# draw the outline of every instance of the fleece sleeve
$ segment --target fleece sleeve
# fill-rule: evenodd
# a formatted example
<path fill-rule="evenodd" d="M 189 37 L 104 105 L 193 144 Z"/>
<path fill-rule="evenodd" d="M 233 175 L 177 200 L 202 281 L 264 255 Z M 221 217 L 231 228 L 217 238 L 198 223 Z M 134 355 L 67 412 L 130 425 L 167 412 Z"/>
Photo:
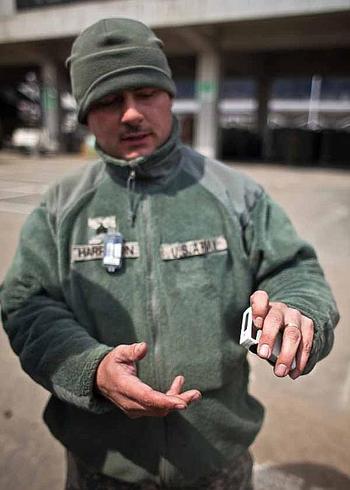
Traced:
<path fill-rule="evenodd" d="M 334 338 L 334 329 L 339 319 L 337 308 L 331 291 L 327 283 L 312 246 L 299 238 L 289 219 L 281 208 L 266 194 L 262 193 L 251 211 L 249 223 L 246 230 L 246 238 L 250 245 L 250 259 L 254 276 L 256 281 L 254 290 L 260 289 L 267 292 L 271 300 L 285 303 L 289 306 L 297 309 L 304 315 L 312 319 L 315 327 L 315 334 L 311 353 L 304 374 L 312 370 L 317 361 L 328 355 L 332 347 Z"/>
<path fill-rule="evenodd" d="M 18 247 L 13 262 L 1 287 L 0 295 L 2 319 L 12 347 L 19 358 L 23 369 L 36 381 L 60 399 L 84 409 L 99 413 L 111 409 L 113 404 L 94 393 L 95 372 L 100 361 L 113 348 L 100 343 L 88 333 L 84 326 L 78 323 L 65 301 L 59 277 L 57 252 L 53 226 L 44 204 L 30 214 L 22 230 Z"/>

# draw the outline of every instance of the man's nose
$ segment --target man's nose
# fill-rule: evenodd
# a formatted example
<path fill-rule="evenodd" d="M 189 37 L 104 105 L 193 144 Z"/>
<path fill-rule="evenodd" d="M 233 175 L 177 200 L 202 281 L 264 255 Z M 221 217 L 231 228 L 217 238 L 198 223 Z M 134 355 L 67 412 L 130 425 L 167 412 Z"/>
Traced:
<path fill-rule="evenodd" d="M 144 117 L 138 106 L 136 102 L 132 96 L 128 97 L 126 97 L 124 101 L 123 114 L 122 112 L 121 122 L 127 124 L 138 124 L 142 122 L 144 118 Z"/>

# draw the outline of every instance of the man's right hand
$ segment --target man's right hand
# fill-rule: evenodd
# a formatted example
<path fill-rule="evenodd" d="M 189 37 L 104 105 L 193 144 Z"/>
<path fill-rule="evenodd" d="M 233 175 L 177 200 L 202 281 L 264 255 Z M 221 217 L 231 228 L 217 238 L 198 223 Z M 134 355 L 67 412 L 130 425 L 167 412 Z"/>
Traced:
<path fill-rule="evenodd" d="M 187 408 L 190 403 L 201 398 L 201 392 L 195 389 L 181 392 L 185 381 L 183 376 L 176 376 L 169 389 L 166 393 L 162 393 L 153 389 L 149 386 L 141 381 L 137 376 L 136 362 L 144 358 L 147 352 L 147 344 L 143 342 L 129 345 L 119 345 L 112 351 L 105 356 L 98 366 L 96 376 L 96 386 L 99 392 L 115 404 L 130 418 L 136 418 L 144 416 L 153 416 L 162 417 L 174 410 L 182 410 Z"/>

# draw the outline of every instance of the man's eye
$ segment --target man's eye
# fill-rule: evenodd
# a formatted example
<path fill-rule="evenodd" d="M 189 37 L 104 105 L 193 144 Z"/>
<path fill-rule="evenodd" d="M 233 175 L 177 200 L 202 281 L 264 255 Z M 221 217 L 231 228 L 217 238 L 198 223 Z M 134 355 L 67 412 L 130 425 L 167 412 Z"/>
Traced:
<path fill-rule="evenodd" d="M 122 102 L 121 98 L 117 97 L 109 97 L 107 98 L 99 100 L 96 105 L 98 107 L 105 107 L 114 106 L 119 104 Z"/>
<path fill-rule="evenodd" d="M 152 89 L 148 89 L 146 90 L 138 91 L 137 94 L 138 97 L 145 98 L 151 97 L 156 94 L 156 90 Z"/>

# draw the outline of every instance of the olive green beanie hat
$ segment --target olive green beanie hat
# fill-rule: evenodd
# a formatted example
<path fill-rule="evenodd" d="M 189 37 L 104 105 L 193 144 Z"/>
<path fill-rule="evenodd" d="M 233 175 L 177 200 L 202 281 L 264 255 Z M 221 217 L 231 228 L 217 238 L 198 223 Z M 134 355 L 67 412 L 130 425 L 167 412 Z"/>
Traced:
<path fill-rule="evenodd" d="M 154 87 L 162 89 L 175 96 L 176 89 L 167 60 L 162 48 L 163 44 L 148 27 L 139 21 L 123 18 L 111 18 L 98 21 L 82 32 L 73 43 L 71 55 L 67 60 L 67 66 L 69 66 L 73 93 L 78 105 L 78 120 L 84 123 L 89 109 L 94 102 L 106 95 L 127 89 L 135 89 L 145 87 Z"/>

